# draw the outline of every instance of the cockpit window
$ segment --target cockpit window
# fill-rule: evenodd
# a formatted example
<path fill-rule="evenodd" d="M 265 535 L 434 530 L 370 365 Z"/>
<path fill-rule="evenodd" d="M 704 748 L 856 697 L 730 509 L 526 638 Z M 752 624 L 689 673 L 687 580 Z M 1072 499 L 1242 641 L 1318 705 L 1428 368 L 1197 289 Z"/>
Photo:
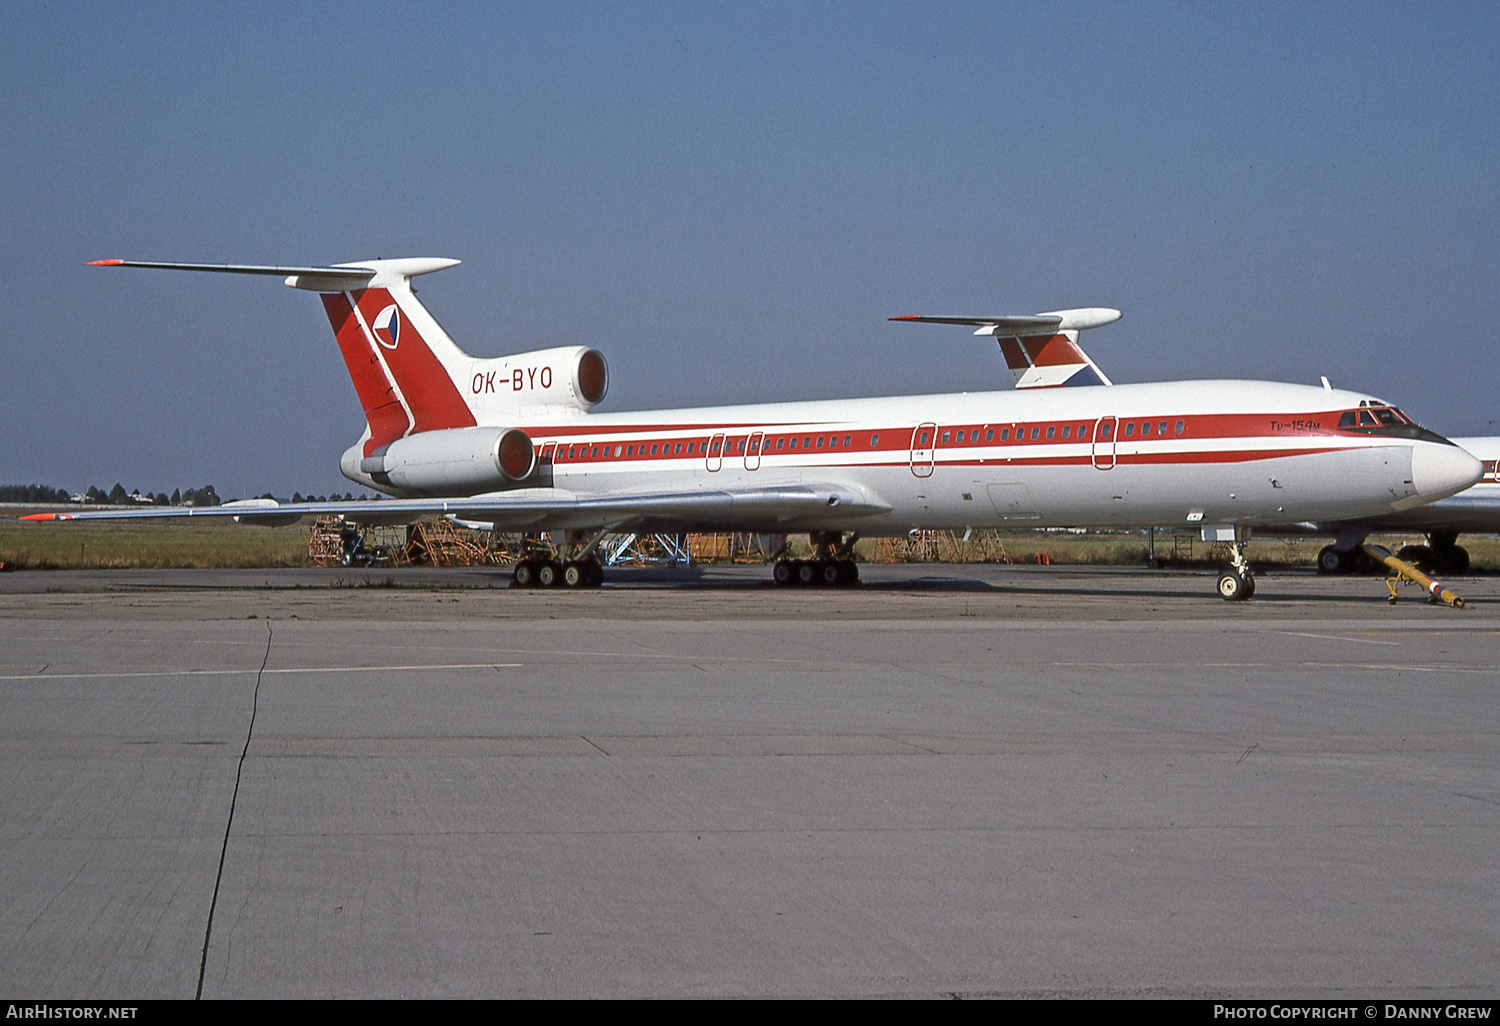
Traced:
<path fill-rule="evenodd" d="M 1340 414 L 1338 425 L 1339 429 L 1353 431 L 1364 434 L 1387 435 L 1441 442 L 1447 444 L 1452 444 L 1437 434 L 1419 426 L 1396 407 L 1365 402 L 1358 409 L 1345 411 Z"/>
<path fill-rule="evenodd" d="M 1413 422 L 1397 408 L 1389 407 L 1364 406 L 1357 410 L 1346 411 L 1341 414 L 1338 427 L 1346 429 L 1359 427 L 1364 428 L 1413 426 Z"/>

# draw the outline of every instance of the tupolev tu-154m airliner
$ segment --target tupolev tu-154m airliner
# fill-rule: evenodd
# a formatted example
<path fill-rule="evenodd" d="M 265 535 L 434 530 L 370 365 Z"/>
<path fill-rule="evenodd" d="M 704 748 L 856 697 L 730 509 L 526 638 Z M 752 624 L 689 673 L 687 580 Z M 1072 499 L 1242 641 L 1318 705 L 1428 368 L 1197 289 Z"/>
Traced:
<path fill-rule="evenodd" d="M 107 260 L 98 265 L 278 276 L 290 287 L 319 293 L 366 417 L 366 430 L 340 461 L 346 478 L 393 498 L 375 503 L 242 501 L 216 507 L 40 514 L 30 520 L 234 515 L 241 522 L 274 524 L 334 513 L 356 523 L 400 522 L 430 513 L 509 532 L 549 532 L 559 547 L 521 559 L 513 573 L 520 586 L 597 587 L 604 575 L 595 550 L 605 534 L 623 532 L 737 531 L 810 534 L 816 557 L 775 563 L 777 583 L 851 584 L 859 575 L 851 553 L 857 537 L 902 535 L 918 529 L 1194 524 L 1208 540 L 1230 542 L 1232 564 L 1217 580 L 1223 599 L 1245 600 L 1255 589 L 1243 546 L 1255 526 L 1368 517 L 1415 507 L 1466 489 L 1482 476 L 1479 460 L 1381 400 L 1352 391 L 1260 381 L 1204 380 L 1079 388 L 1049 387 L 1107 380 L 1077 345 L 1078 332 L 1115 322 L 1119 311 L 1091 308 L 1012 317 L 907 317 L 894 320 L 966 325 L 995 338 L 1027 387 L 1013 391 L 758 404 L 621 413 L 593 413 L 609 387 L 606 359 L 590 346 L 565 347 L 494 358 L 471 357 L 452 341 L 413 293 L 411 279 L 456 265 L 452 259 L 407 258 L 314 267 L 215 265 Z"/>

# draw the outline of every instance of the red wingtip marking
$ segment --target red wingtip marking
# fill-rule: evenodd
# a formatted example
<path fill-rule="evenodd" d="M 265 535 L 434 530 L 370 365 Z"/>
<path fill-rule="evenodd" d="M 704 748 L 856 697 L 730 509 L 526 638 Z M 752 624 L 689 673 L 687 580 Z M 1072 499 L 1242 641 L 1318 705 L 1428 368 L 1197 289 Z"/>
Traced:
<path fill-rule="evenodd" d="M 901 321 L 916 320 L 920 319 L 919 315 L 904 315 L 900 316 L 894 316 L 887 319 L 892 321 Z"/>
<path fill-rule="evenodd" d="M 108 259 L 88 262 L 87 266 L 118 266 L 123 265 L 124 261 L 119 259 Z"/>
<path fill-rule="evenodd" d="M 49 513 L 39 513 L 20 517 L 19 519 L 23 521 L 32 521 L 37 522 L 61 519 L 61 515 Z"/>

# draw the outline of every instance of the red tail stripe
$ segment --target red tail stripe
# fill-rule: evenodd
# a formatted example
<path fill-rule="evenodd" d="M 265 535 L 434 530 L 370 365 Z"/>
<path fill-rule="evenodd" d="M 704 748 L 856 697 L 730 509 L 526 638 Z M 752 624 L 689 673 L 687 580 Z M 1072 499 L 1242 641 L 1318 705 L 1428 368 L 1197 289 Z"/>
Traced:
<path fill-rule="evenodd" d="M 443 365 L 398 306 L 396 312 L 399 323 L 396 348 L 382 348 L 380 354 L 399 388 L 413 419 L 412 433 L 441 429 L 474 426 L 476 420 Z M 366 324 L 373 326 L 382 311 L 396 301 L 385 288 L 354 291 L 355 302 Z"/>
<path fill-rule="evenodd" d="M 1083 354 L 1065 335 L 1059 334 L 1048 337 L 1037 336 L 1021 338 L 1021 343 L 1031 355 L 1033 363 L 1039 367 L 1071 365 L 1083 364 L 1087 362 Z"/>
<path fill-rule="evenodd" d="M 370 428 L 371 436 L 364 446 L 364 454 L 368 455 L 376 448 L 389 444 L 407 433 L 410 421 L 358 321 L 349 300 L 343 293 L 320 295 Z"/>

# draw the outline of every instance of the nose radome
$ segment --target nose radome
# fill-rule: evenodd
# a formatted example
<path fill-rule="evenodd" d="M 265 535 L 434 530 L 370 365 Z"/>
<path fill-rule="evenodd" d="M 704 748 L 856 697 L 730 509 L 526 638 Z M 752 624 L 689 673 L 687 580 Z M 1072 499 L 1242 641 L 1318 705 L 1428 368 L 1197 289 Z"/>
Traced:
<path fill-rule="evenodd" d="M 1412 485 L 1424 501 L 1432 501 L 1460 492 L 1479 481 L 1483 473 L 1483 463 L 1457 445 L 1420 442 L 1414 448 L 1412 454 Z"/>

